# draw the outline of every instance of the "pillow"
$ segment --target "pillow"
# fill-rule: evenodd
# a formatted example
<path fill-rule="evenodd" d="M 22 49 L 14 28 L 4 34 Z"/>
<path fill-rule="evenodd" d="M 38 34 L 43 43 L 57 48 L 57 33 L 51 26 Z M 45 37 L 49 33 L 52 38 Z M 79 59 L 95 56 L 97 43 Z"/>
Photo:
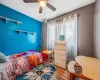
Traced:
<path fill-rule="evenodd" d="M 22 52 L 18 54 L 20 55 L 18 56 L 23 56 L 27 54 L 28 53 Z"/>
<path fill-rule="evenodd" d="M 0 63 L 2 63 L 7 62 L 7 58 L 1 51 L 0 53 Z"/>
<path fill-rule="evenodd" d="M 27 53 L 24 52 L 19 53 L 15 54 L 14 54 L 9 57 L 9 59 L 11 59 L 23 56 Z"/>
<path fill-rule="evenodd" d="M 30 50 L 31 51 L 25 51 L 25 52 L 27 55 L 28 56 L 32 54 L 38 53 L 36 52 L 38 51 L 34 51 Z"/>
<path fill-rule="evenodd" d="M 73 73 L 75 73 L 74 65 L 77 63 L 74 61 L 70 61 L 68 64 L 68 70 Z"/>

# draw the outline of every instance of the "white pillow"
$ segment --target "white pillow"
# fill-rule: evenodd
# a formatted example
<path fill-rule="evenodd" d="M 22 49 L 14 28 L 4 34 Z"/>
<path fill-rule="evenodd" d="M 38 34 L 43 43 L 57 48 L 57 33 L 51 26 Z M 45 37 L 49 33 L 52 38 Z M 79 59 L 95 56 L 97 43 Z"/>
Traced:
<path fill-rule="evenodd" d="M 0 53 L 0 63 L 2 63 L 7 62 L 7 58 L 1 51 Z"/>
<path fill-rule="evenodd" d="M 77 63 L 74 61 L 70 61 L 68 64 L 68 70 L 73 73 L 75 73 L 74 65 Z"/>

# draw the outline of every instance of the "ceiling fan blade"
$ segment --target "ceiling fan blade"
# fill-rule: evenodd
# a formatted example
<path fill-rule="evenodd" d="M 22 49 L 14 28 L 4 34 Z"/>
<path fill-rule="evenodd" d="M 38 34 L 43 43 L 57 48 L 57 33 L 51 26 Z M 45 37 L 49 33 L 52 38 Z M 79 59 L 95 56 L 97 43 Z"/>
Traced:
<path fill-rule="evenodd" d="M 26 3 L 34 3 L 38 2 L 38 0 L 22 0 Z"/>
<path fill-rule="evenodd" d="M 46 6 L 52 10 L 55 11 L 57 9 L 51 5 L 52 4 L 47 3 Z"/>
<path fill-rule="evenodd" d="M 40 6 L 39 13 L 42 13 L 43 9 L 44 8 Z"/>

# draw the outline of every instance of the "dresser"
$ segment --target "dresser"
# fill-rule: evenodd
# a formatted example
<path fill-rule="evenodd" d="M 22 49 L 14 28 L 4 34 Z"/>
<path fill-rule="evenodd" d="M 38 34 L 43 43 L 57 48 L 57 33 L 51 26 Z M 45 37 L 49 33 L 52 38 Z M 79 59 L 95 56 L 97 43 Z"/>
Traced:
<path fill-rule="evenodd" d="M 55 65 L 56 65 L 65 69 L 66 69 L 66 61 L 67 63 L 66 58 L 66 45 L 65 41 L 56 41 L 55 43 L 54 56 L 54 61 Z"/>

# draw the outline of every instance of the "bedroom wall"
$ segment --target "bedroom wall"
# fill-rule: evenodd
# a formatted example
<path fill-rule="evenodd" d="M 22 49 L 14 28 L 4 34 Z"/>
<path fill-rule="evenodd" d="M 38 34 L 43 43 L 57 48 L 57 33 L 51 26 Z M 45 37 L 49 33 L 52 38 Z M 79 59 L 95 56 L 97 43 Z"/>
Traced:
<path fill-rule="evenodd" d="M 41 43 L 41 39 L 40 41 L 42 29 L 41 25 L 42 27 L 42 23 L 38 21 L 23 14 L 16 11 L 1 4 L 0 5 L 0 16 L 2 16 L 16 20 L 20 21 L 23 23 L 18 25 L 20 26 L 15 26 L 17 25 L 13 22 L 10 22 L 8 21 L 7 25 L 4 20 L 0 19 L 0 52 L 2 52 L 6 54 L 6 55 L 10 55 L 16 53 L 28 50 L 36 50 L 38 45 L 42 44 Z M 23 33 L 19 34 L 14 31 L 16 30 L 20 30 L 32 32 L 36 32 L 35 33 L 34 35 L 30 34 L 27 35 Z"/>
<path fill-rule="evenodd" d="M 67 17 L 76 13 L 77 14 L 79 14 L 78 19 L 78 55 L 81 55 L 94 57 L 94 46 L 93 41 L 94 43 L 93 34 L 94 20 L 94 7 L 95 9 L 94 5 L 96 4 L 94 4 L 94 3 L 87 6 L 81 8 L 67 13 L 58 17 L 54 18 L 50 20 L 49 21 L 61 18 L 62 17 Z M 47 25 L 45 24 L 41 24 L 43 25 L 42 30 L 42 34 L 44 38 L 43 39 L 44 43 L 43 41 L 43 47 L 46 48 L 47 43 L 45 42 L 47 38 L 46 39 L 47 34 L 46 36 L 47 32 L 47 29 L 46 31 Z"/>
<path fill-rule="evenodd" d="M 47 24 L 43 23 L 42 24 L 42 38 L 43 36 L 42 40 L 43 38 L 42 43 L 44 45 L 42 45 L 44 49 L 47 49 Z"/>
<path fill-rule="evenodd" d="M 94 30 L 94 38 L 95 52 L 95 57 L 99 59 L 100 59 L 100 0 L 97 0 L 95 6 L 95 16 L 94 23 L 95 21 Z"/>

